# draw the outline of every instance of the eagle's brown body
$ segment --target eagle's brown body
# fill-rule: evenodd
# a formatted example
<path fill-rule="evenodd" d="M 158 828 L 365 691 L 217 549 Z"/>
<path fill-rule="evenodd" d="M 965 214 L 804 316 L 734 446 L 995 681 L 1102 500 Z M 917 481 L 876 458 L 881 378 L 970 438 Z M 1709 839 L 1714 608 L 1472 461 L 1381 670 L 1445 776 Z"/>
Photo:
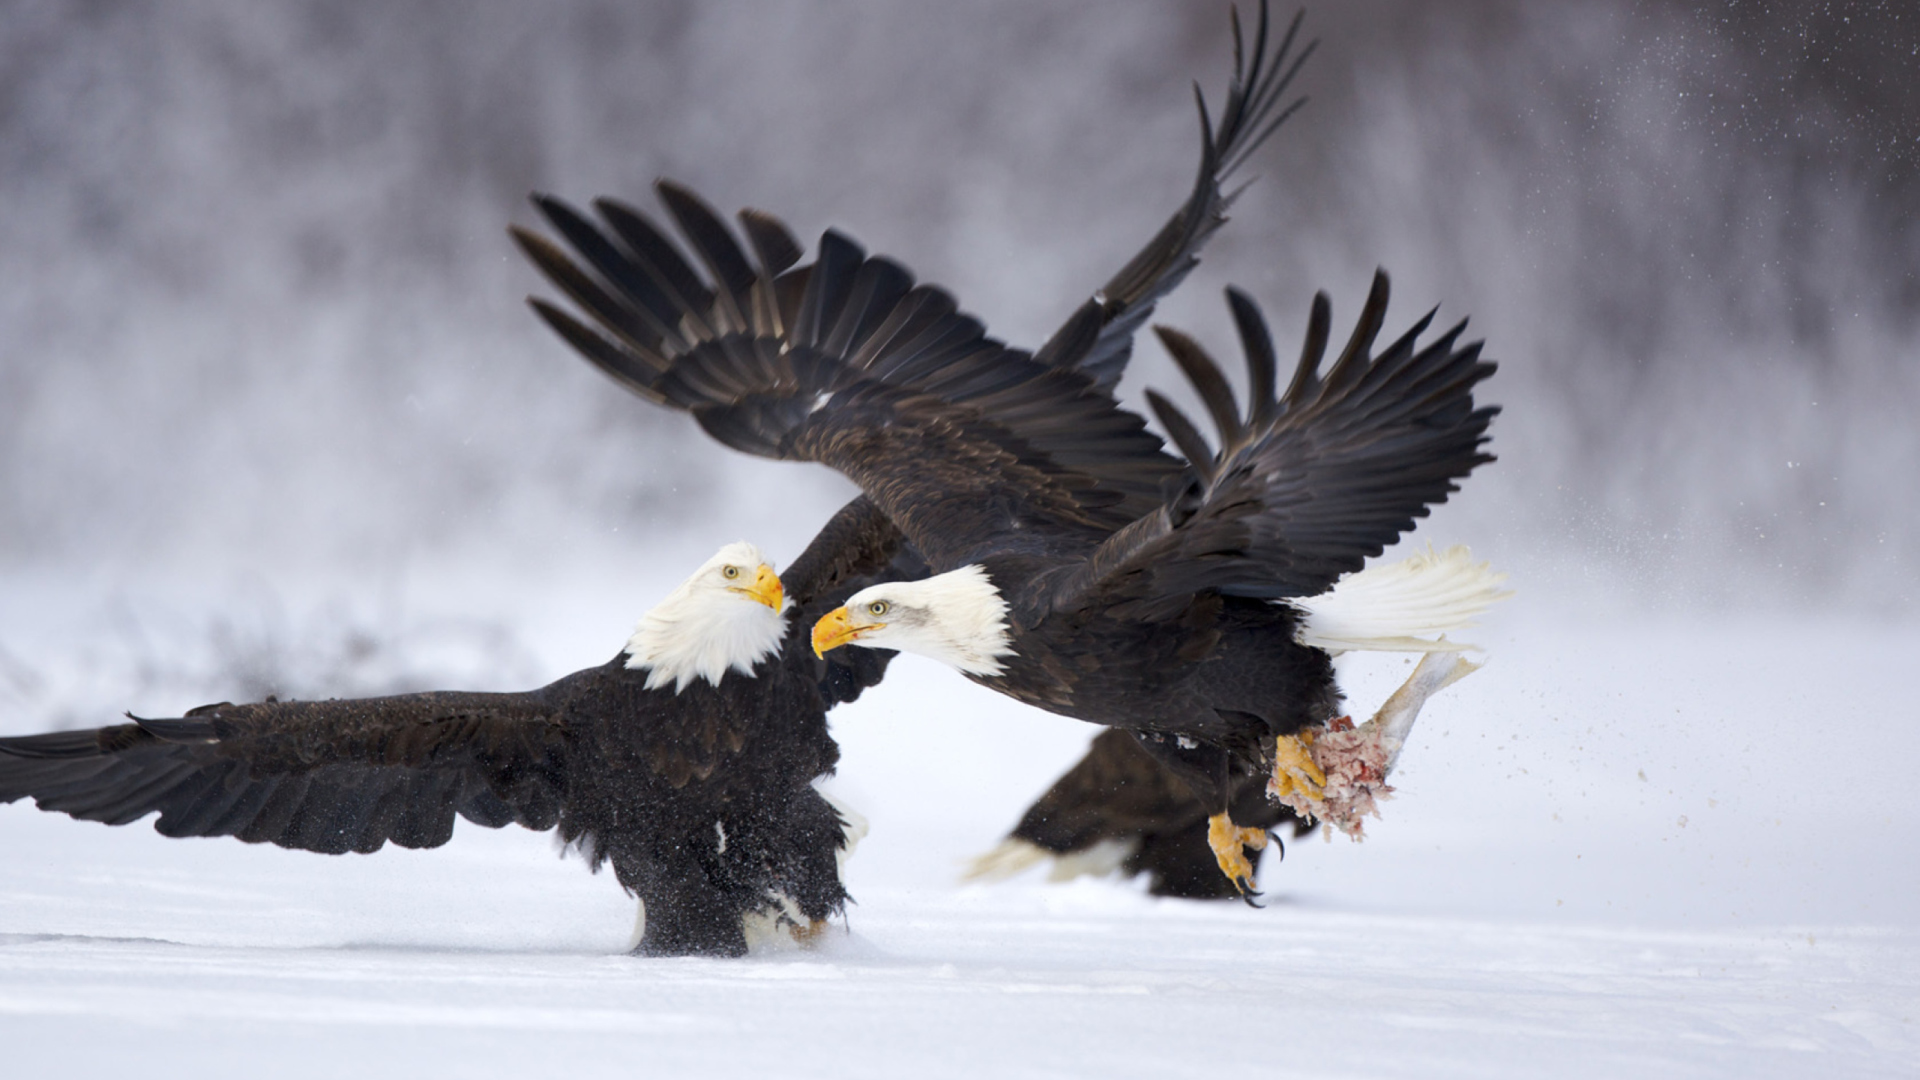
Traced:
<path fill-rule="evenodd" d="M 1274 734 L 1288 734 L 1328 719 L 1341 700 L 1327 653 L 1293 640 L 1299 617 L 1292 608 L 1208 591 L 1197 595 L 1166 619 L 1145 623 L 1110 607 L 1047 613 L 1030 626 L 1014 620 L 1004 674 L 970 676 L 976 681 L 1047 711 L 1139 732 L 1180 734 L 1221 742 L 1230 741 L 1245 723 L 1222 719 L 1223 713 L 1256 717 Z M 984 563 L 990 577 L 1000 581 L 991 558 Z"/>
<path fill-rule="evenodd" d="M 1143 745 L 1202 793 L 1207 803 L 1225 803 L 1234 773 L 1248 774 L 1275 736 L 1294 734 L 1337 716 L 1341 697 L 1327 653 L 1295 642 L 1298 614 L 1289 607 L 1210 591 L 1197 594 L 1163 620 L 1145 621 L 1124 616 L 1125 601 L 1091 610 L 1049 611 L 1029 627 L 1015 616 L 1003 673 L 969 678 L 1038 708 L 1127 731 L 1141 737 Z M 983 563 L 992 578 L 996 561 Z"/>

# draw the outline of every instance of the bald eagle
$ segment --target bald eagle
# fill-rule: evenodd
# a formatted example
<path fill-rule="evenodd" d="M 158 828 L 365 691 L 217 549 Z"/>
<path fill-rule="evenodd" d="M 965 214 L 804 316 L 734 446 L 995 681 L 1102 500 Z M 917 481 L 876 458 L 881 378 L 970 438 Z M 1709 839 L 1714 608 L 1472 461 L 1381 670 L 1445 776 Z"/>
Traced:
<path fill-rule="evenodd" d="M 554 829 L 597 869 L 604 863 L 641 905 L 635 950 L 646 955 L 741 955 L 753 938 L 785 932 L 802 939 L 819 932 L 847 901 L 839 866 L 865 827 L 855 815 L 840 812 L 814 785 L 839 759 L 825 712 L 878 680 L 887 660 L 821 664 L 798 628 L 878 574 L 913 573 L 899 558 L 897 536 L 866 500 L 857 499 L 832 519 L 782 579 L 750 543 L 728 544 L 642 618 L 626 646 L 610 661 L 526 693 L 429 692 L 368 699 L 207 705 L 179 717 L 0 740 L 0 803 L 31 797 L 41 809 L 118 826 L 159 811 L 155 829 L 166 836 L 224 836 L 329 854 L 376 851 L 389 841 L 415 849 L 447 843 L 458 815 L 481 825 Z"/>
<path fill-rule="evenodd" d="M 955 438 L 954 409 L 912 402 L 883 420 L 830 407 L 861 392 L 838 386 L 828 407 L 812 411 L 786 442 L 854 477 L 915 543 L 934 572 L 923 580 L 870 585 L 816 623 L 813 638 L 821 654 L 851 644 L 910 651 L 944 661 L 976 681 L 1042 709 L 1131 731 L 1211 809 L 1207 837 L 1221 869 L 1250 899 L 1253 869 L 1243 849 L 1265 845 L 1265 828 L 1237 822 L 1229 804 L 1244 775 L 1265 775 L 1268 794 L 1319 817 L 1328 776 L 1310 745 L 1343 711 L 1330 656 L 1353 647 L 1449 652 L 1446 640 L 1416 635 L 1460 628 L 1500 596 L 1501 578 L 1457 553 L 1359 572 L 1490 456 L 1482 450 L 1496 406 L 1475 406 L 1473 388 L 1495 370 L 1476 344 L 1459 345 L 1464 322 L 1419 347 L 1431 314 L 1376 355 L 1390 290 L 1378 273 L 1357 327 L 1331 370 L 1320 371 L 1329 336 L 1330 304 L 1316 296 L 1300 360 L 1284 393 L 1277 393 L 1277 362 L 1264 316 L 1244 293 L 1227 292 L 1246 355 L 1251 400 L 1244 416 L 1217 365 L 1189 338 L 1164 328 L 1157 331 L 1204 401 L 1220 435 L 1216 451 L 1182 412 L 1150 390 L 1150 403 L 1186 461 L 1154 453 L 1127 460 L 1170 462 L 1159 503 L 1118 523 L 1079 491 L 1089 470 L 1035 455 L 995 462 L 1018 438 L 992 416 L 973 421 Z M 1399 699 L 1414 711 L 1444 681 L 1423 681 Z M 944 459 L 989 463 L 965 477 L 943 469 Z M 861 452 L 848 453 L 841 423 L 858 426 Z M 1025 408 L 1058 394 L 1033 381 Z"/>
<path fill-rule="evenodd" d="M 1233 881 L 1220 873 L 1208 841 L 1209 817 L 1214 810 L 1128 731 L 1108 727 L 1095 736 L 1084 755 L 1033 803 L 1002 842 L 970 863 L 964 876 L 969 880 L 998 881 L 1042 863 L 1050 863 L 1049 880 L 1064 881 L 1083 875 L 1143 877 L 1151 895 L 1192 899 L 1231 899 L 1240 895 Z M 1317 824 L 1267 797 L 1264 778 L 1249 775 L 1238 778 L 1229 800 L 1230 815 L 1237 824 L 1276 836 L 1283 830 L 1296 838 L 1310 833 Z M 1256 869 L 1263 854 L 1278 844 L 1261 849 L 1248 846 L 1243 854 Z"/>
<path fill-rule="evenodd" d="M 1432 314 L 1376 354 L 1389 296 L 1386 275 L 1378 274 L 1357 326 L 1331 370 L 1319 371 L 1330 336 L 1330 302 L 1315 298 L 1300 363 L 1282 394 L 1268 325 L 1250 298 L 1230 290 L 1229 302 L 1248 357 L 1251 403 L 1243 417 L 1219 368 L 1187 337 L 1160 331 L 1221 431 L 1217 452 L 1183 414 L 1155 394 L 1151 405 L 1183 456 L 1177 457 L 1113 396 L 1134 327 L 1187 271 L 1228 204 L 1219 182 L 1291 109 L 1267 119 L 1299 66 L 1285 64 L 1293 28 L 1270 57 L 1264 9 L 1250 65 L 1240 51 L 1218 128 L 1201 102 L 1203 163 L 1193 194 L 1153 243 L 1034 353 L 1007 348 L 941 291 L 829 229 L 810 265 L 785 225 L 758 210 L 739 214 L 747 245 L 692 191 L 662 180 L 656 190 L 693 258 L 639 210 L 606 199 L 596 203 L 600 224 L 547 195 L 534 202 L 580 260 L 529 230 L 512 230 L 524 251 L 586 318 L 534 299 L 536 312 L 588 359 L 643 398 L 688 412 L 719 442 L 762 457 L 824 463 L 851 478 L 932 571 L 926 578 L 873 585 L 816 623 L 812 639 L 822 655 L 846 644 L 913 651 L 944 661 L 984 685 L 1049 711 L 1130 731 L 1209 808 L 1208 839 L 1221 871 L 1251 894 L 1246 848 L 1266 842 L 1264 830 L 1235 823 L 1228 804 L 1238 777 L 1261 774 L 1277 797 L 1317 798 L 1324 778 L 1305 741 L 1340 713 L 1326 626 L 1310 603 L 1385 549 L 1490 456 L 1481 450 L 1495 408 L 1475 406 L 1473 388 L 1493 371 L 1458 325 L 1421 347 Z M 1337 647 L 1406 646 L 1410 628 L 1381 623 L 1406 597 L 1391 596 L 1357 620 L 1368 632 Z M 1491 593 L 1483 580 L 1460 605 L 1442 605 L 1444 630 Z"/>

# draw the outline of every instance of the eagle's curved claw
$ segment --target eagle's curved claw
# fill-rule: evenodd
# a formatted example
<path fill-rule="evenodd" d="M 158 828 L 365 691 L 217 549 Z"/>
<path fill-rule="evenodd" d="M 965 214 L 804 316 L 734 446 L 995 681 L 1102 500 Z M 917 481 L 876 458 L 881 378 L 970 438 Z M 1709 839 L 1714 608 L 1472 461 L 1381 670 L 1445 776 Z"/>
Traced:
<path fill-rule="evenodd" d="M 1260 894 L 1253 886 L 1254 867 L 1244 854 L 1247 847 L 1262 851 L 1267 845 L 1269 837 L 1265 829 L 1240 827 L 1233 823 L 1227 812 L 1211 815 L 1208 822 L 1208 841 L 1221 870 L 1235 886 L 1241 895 L 1251 906 L 1260 907 L 1253 899 Z"/>

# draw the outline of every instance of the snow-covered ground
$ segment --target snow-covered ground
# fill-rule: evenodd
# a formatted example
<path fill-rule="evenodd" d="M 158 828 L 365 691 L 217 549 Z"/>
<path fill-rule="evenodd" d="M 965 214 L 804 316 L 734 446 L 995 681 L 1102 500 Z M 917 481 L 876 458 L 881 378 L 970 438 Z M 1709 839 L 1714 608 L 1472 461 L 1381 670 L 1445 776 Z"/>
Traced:
<path fill-rule="evenodd" d="M 1261 914 L 1224 906 L 1157 904 L 1098 883 L 1043 889 L 865 888 L 851 935 L 812 955 L 726 961 L 642 961 L 615 955 L 622 906 L 545 868 L 537 844 L 460 843 L 432 866 L 419 859 L 374 881 L 279 867 L 195 889 L 176 871 L 101 872 L 62 882 L 36 926 L 91 927 L 95 933 L 31 933 L 0 936 L 0 1007 L 14 1075 L 549 1076 L 1172 1076 L 1235 1073 L 1307 1077 L 1674 1076 L 1912 1076 L 1920 992 L 1915 935 L 1885 928 L 1645 929 L 1279 908 Z M 117 896 L 95 907 L 71 903 L 83 887 Z"/>
<path fill-rule="evenodd" d="M 1268 907 L 1157 901 L 1115 881 L 958 885 L 956 875 L 1079 750 L 1090 729 L 1009 704 L 933 666 L 904 661 L 878 691 L 834 717 L 846 757 L 834 787 L 875 822 L 849 870 L 857 906 L 826 948 L 726 962 L 625 957 L 632 907 L 611 881 L 556 855 L 549 837 L 465 825 L 445 849 L 334 858 L 82 823 L 17 805 L 0 809 L 0 1030 L 12 1075 L 531 1075 L 1138 1076 L 1245 1070 L 1288 1076 L 1911 1076 L 1920 1065 L 1920 813 L 1906 783 L 1920 746 L 1903 663 L 1920 644 L 1920 627 L 1709 620 L 1582 623 L 1524 592 L 1481 633 L 1493 663 L 1431 702 L 1403 759 L 1398 793 L 1364 845 L 1307 838 L 1263 871 Z M 15 673 L 6 731 L 31 730 L 19 688 L 86 699 L 54 661 L 83 652 L 9 618 L 0 637 Z M 1405 668 L 1388 657 L 1351 665 L 1345 676 L 1355 707 L 1370 710 Z M 542 679 L 608 651 L 581 639 L 579 656 L 519 660 Z M 121 704 L 153 710 L 196 702 L 144 699 Z"/>
<path fill-rule="evenodd" d="M 1291 341 L 1317 288 L 1349 319 L 1376 265 L 1393 273 L 1392 334 L 1433 305 L 1489 339 L 1496 462 L 1410 539 L 1473 545 L 1521 590 L 1480 632 L 1491 664 L 1430 703 L 1365 845 L 1308 839 L 1262 869 L 1267 908 L 1154 901 L 1126 883 L 959 885 L 955 878 L 1084 747 L 1090 728 L 1023 709 L 911 657 L 833 724 L 845 754 L 835 790 L 871 817 L 846 931 L 821 950 L 723 962 L 627 958 L 630 901 L 537 835 L 463 826 L 444 849 L 337 858 L 113 828 L 0 805 L 0 1076 L 1187 1076 L 1920 1076 L 1920 724 L 1909 666 L 1920 649 L 1916 295 L 1910 26 L 1895 6 L 1353 2 L 1308 14 L 1322 46 L 1298 85 L 1314 102 L 1249 164 L 1258 177 L 1194 276 L 1155 316 L 1234 358 L 1219 288 L 1247 287 Z M 805 240 L 836 226 L 948 288 L 1010 343 L 1037 345 L 1156 228 L 1193 179 L 1192 79 L 1217 103 L 1229 49 L 1223 4 L 554 2 L 385 5 L 286 0 L 251 4 L 11 5 L 0 25 L 0 188 L 0 735 L 102 723 L 224 699 L 527 687 L 608 658 L 644 608 L 722 542 L 748 537 L 785 564 L 852 488 L 822 471 L 745 460 L 587 371 L 523 307 L 526 293 L 552 294 L 502 235 L 532 189 L 639 203 L 660 174 L 783 215 Z M 1345 672 L 1356 712 L 1370 712 L 1406 668 L 1390 657 Z M 1151 343 L 1132 361 L 1123 397 L 1183 382 Z"/>

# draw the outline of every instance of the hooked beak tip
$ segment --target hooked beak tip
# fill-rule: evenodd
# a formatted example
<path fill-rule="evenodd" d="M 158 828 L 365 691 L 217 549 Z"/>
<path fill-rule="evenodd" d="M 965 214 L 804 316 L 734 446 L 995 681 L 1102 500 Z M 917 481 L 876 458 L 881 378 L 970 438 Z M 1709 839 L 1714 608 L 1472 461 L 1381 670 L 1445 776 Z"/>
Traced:
<path fill-rule="evenodd" d="M 784 587 L 780 579 L 770 566 L 763 564 L 759 567 L 751 594 L 758 600 L 769 607 L 777 613 L 783 611 L 785 604 Z"/>
<path fill-rule="evenodd" d="M 811 636 L 812 646 L 817 657 L 823 658 L 827 652 L 853 641 L 858 635 L 846 607 L 834 609 L 815 623 Z"/>

